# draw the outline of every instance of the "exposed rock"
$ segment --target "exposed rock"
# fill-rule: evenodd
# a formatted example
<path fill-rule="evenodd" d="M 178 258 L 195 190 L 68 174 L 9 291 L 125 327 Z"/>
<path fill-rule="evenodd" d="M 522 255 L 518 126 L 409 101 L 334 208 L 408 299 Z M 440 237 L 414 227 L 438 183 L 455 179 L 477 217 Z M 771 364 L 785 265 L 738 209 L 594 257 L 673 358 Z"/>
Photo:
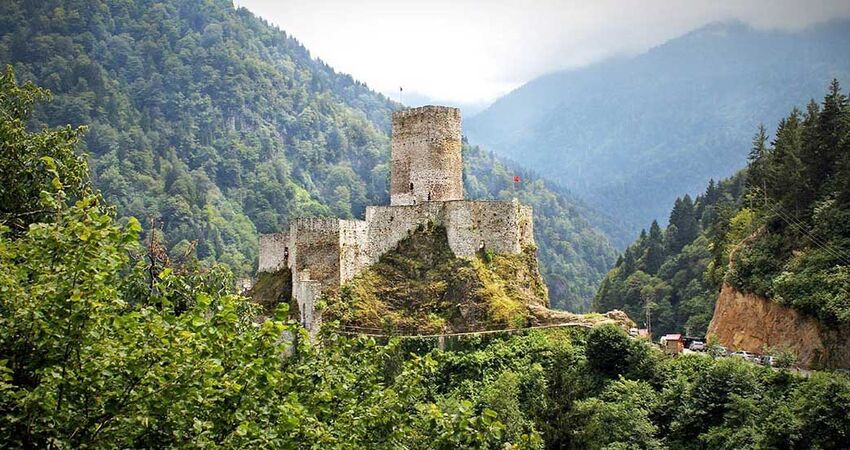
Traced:
<path fill-rule="evenodd" d="M 528 306 L 528 310 L 531 315 L 530 323 L 533 325 L 550 325 L 566 323 L 575 323 L 589 325 L 595 325 L 605 323 L 616 323 L 626 329 L 635 327 L 635 323 L 623 311 L 615 310 L 602 314 L 576 314 L 565 311 L 553 310 L 541 305 L 536 305 L 532 304 Z"/>
<path fill-rule="evenodd" d="M 545 308 L 548 304 L 548 293 L 538 269 L 535 248 L 527 247 L 519 254 L 491 254 L 483 251 L 471 258 L 456 257 L 452 249 L 444 226 L 423 226 L 398 243 L 396 248 L 382 256 L 379 261 L 361 272 L 337 291 L 326 296 L 326 309 L 322 315 L 347 327 L 412 333 L 461 332 L 524 327 L 529 321 L 528 304 Z"/>
<path fill-rule="evenodd" d="M 850 327 L 838 329 L 825 326 L 814 318 L 760 296 L 752 294 L 741 293 L 729 284 L 724 284 L 717 301 L 713 318 L 709 326 L 708 335 L 717 337 L 720 343 L 730 349 L 759 353 L 764 353 L 769 349 L 793 351 L 798 357 L 798 362 L 802 367 L 823 368 L 850 368 Z"/>

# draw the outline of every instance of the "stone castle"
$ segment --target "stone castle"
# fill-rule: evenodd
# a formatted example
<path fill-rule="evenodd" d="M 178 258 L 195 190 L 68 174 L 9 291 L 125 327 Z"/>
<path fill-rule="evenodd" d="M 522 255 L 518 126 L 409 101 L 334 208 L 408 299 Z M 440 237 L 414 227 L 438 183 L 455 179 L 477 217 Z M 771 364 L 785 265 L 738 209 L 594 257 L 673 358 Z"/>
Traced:
<path fill-rule="evenodd" d="M 457 257 L 472 258 L 482 251 L 507 254 L 522 252 L 523 248 L 534 243 L 531 207 L 522 205 L 516 201 L 472 201 L 463 199 L 463 165 L 461 151 L 461 118 L 459 109 L 439 106 L 425 106 L 392 113 L 390 206 L 367 206 L 364 220 L 351 220 L 320 218 L 300 218 L 290 222 L 289 232 L 260 235 L 258 272 L 282 272 L 285 268 L 291 276 L 292 298 L 297 304 L 301 322 L 310 332 L 316 329 L 320 319 L 315 308 L 318 298 L 325 292 L 339 287 L 394 248 L 420 226 L 434 224 L 445 228 L 450 248 Z"/>

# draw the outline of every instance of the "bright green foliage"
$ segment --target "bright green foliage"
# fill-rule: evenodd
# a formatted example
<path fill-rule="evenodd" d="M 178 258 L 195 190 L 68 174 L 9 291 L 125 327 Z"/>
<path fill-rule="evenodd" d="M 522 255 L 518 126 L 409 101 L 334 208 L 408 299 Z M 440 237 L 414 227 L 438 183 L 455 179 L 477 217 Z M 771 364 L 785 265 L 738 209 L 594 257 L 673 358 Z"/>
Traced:
<path fill-rule="evenodd" d="M 649 414 L 657 408 L 657 392 L 646 382 L 620 379 L 607 387 L 600 396 L 580 401 L 575 404 L 574 418 L 577 428 L 575 447 L 590 449 L 638 448 L 643 449 L 658 449 L 663 448 L 656 425 L 650 420 Z"/>
<path fill-rule="evenodd" d="M 726 278 L 737 288 L 769 297 L 817 317 L 825 323 L 842 326 L 850 323 L 850 223 L 850 169 L 850 102 L 840 90 L 837 81 L 833 81 L 821 105 L 811 103 L 802 117 L 797 109 L 779 123 L 774 142 L 756 153 L 749 167 L 758 167 L 758 177 L 750 177 L 750 225 L 745 228 L 750 236 L 733 255 L 734 261 Z M 738 233 L 735 237 L 739 242 L 748 236 Z M 740 213 L 732 220 L 734 228 Z"/>
<path fill-rule="evenodd" d="M 712 182 L 691 208 L 689 199 L 676 200 L 665 237 L 669 255 L 656 274 L 651 271 L 656 266 L 653 234 L 645 235 L 627 249 L 623 258 L 601 283 L 594 305 L 596 310 L 623 309 L 633 317 L 641 317 L 647 301 L 655 302 L 653 327 L 662 333 L 689 330 L 693 334 L 702 334 L 706 330 L 720 284 L 724 279 L 740 290 L 765 296 L 818 318 L 827 325 L 844 326 L 850 323 L 850 103 L 840 90 L 837 82 L 833 82 L 821 105 L 811 102 L 804 115 L 796 108 L 779 123 L 774 140 L 769 143 L 766 128 L 760 127 L 754 139 L 747 170 L 717 185 Z M 684 237 L 680 230 L 691 229 L 691 220 L 698 220 L 700 233 L 689 231 Z M 648 300 L 642 287 L 648 286 L 655 292 Z"/>
<path fill-rule="evenodd" d="M 0 173 L 0 220 L 10 227 L 12 233 L 19 234 L 26 230 L 28 225 L 49 217 L 53 210 L 40 202 L 40 189 L 49 185 L 54 189 L 62 189 L 68 194 L 79 198 L 89 192 L 88 174 L 84 158 L 76 153 L 76 148 L 84 129 L 67 127 L 30 133 L 26 128 L 35 102 L 49 97 L 50 93 L 28 82 L 19 86 L 12 68 L 8 65 L 0 76 L 0 153 L 3 163 Z"/>

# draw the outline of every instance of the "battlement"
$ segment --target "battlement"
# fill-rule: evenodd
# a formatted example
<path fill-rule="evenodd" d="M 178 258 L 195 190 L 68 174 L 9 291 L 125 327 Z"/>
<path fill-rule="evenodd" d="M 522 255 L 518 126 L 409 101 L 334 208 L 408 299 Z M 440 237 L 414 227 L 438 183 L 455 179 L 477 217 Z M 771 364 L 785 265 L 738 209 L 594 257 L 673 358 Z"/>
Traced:
<path fill-rule="evenodd" d="M 457 108 L 443 106 L 427 105 L 424 106 L 399 110 L 393 112 L 392 118 L 394 126 L 399 121 L 403 121 L 415 117 L 445 118 L 453 119 L 459 123 L 461 119 L 460 110 Z"/>
<path fill-rule="evenodd" d="M 335 231 L 339 229 L 340 225 L 340 219 L 336 218 L 297 218 L 290 223 L 290 228 L 301 231 Z"/>
<path fill-rule="evenodd" d="M 461 141 L 461 117 L 459 109 L 455 108 L 435 106 L 425 106 L 416 108 L 394 112 L 392 122 L 391 157 L 391 182 L 390 189 L 391 205 L 410 205 L 433 201 L 463 200 Z"/>
<path fill-rule="evenodd" d="M 426 106 L 393 113 L 390 198 L 390 206 L 367 206 L 365 220 L 346 220 L 335 218 L 301 218 L 290 221 L 289 232 L 260 236 L 259 272 L 276 272 L 287 266 L 291 272 L 291 295 L 297 302 L 303 324 L 310 330 L 315 330 L 320 319 L 315 310 L 317 300 L 322 293 L 338 288 L 375 262 L 422 226 L 437 225 L 445 228 L 449 246 L 456 257 L 474 258 L 483 251 L 504 254 L 516 254 L 534 243 L 531 208 L 514 201 L 463 201 L 461 141 L 461 115 L 459 109 L 439 106 Z"/>

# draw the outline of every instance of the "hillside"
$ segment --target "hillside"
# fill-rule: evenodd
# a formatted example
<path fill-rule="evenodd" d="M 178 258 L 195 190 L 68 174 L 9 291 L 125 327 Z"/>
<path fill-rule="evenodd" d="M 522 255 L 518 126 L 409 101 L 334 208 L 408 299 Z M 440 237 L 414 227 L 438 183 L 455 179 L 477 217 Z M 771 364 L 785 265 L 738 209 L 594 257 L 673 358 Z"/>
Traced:
<path fill-rule="evenodd" d="M 654 336 L 685 332 L 689 335 L 704 336 L 711 320 L 722 277 L 714 269 L 727 263 L 724 254 L 728 247 L 723 241 L 730 228 L 729 219 L 739 207 L 745 188 L 746 177 L 743 172 L 719 183 L 711 182 L 705 192 L 692 200 L 689 195 L 677 199 L 669 217 L 669 223 L 664 229 L 654 220 L 648 231 L 643 230 L 637 240 L 628 247 L 601 284 L 593 303 L 594 311 L 604 311 L 608 308 L 619 308 L 640 323 L 645 324 L 646 306 L 650 302 L 651 323 Z M 740 229 L 730 240 L 742 239 Z"/>
<path fill-rule="evenodd" d="M 717 24 L 700 29 L 633 57 L 625 57 L 537 78 L 495 102 L 491 107 L 466 121 L 469 139 L 507 157 L 520 159 L 525 165 L 567 187 L 589 203 L 626 221 L 632 232 L 617 243 L 630 241 L 645 223 L 666 219 L 667 206 L 685 192 L 694 195 L 703 190 L 709 179 L 728 177 L 744 165 L 748 149 L 746 143 L 759 123 L 776 123 L 788 109 L 820 94 L 831 78 L 850 81 L 850 22 L 837 22 L 812 27 L 797 33 L 755 30 L 740 24 Z"/>
<path fill-rule="evenodd" d="M 0 3 L 0 61 L 13 64 L 20 79 L 32 80 L 54 92 L 54 99 L 37 110 L 30 126 L 88 125 L 82 147 L 89 153 L 94 183 L 121 216 L 138 216 L 148 235 L 152 226 L 160 230 L 170 254 L 209 266 L 214 262 L 226 263 L 238 276 L 254 273 L 258 234 L 283 230 L 291 218 L 305 215 L 359 217 L 367 204 L 386 204 L 389 118 L 392 110 L 400 107 L 347 75 L 337 73 L 284 32 L 224 0 L 106 2 L 98 0 L 36 2 L 10 1 Z M 535 207 L 539 243 L 544 273 L 554 306 L 585 310 L 597 283 L 614 259 L 614 248 L 584 217 L 604 226 L 611 221 L 579 204 L 564 191 L 549 189 L 543 181 L 523 171 L 529 187 L 521 199 Z M 466 156 L 468 197 L 498 198 L 510 195 L 513 170 L 483 150 L 469 150 Z"/>
<path fill-rule="evenodd" d="M 695 334 L 703 334 L 714 311 L 714 329 L 731 329 L 732 324 L 718 322 L 714 305 L 722 284 L 725 302 L 724 311 L 745 300 L 751 305 L 771 301 L 796 311 L 798 315 L 773 313 L 791 322 L 813 319 L 827 336 L 832 331 L 844 336 L 850 323 L 850 170 L 850 103 L 835 80 L 820 103 L 811 101 L 803 111 L 796 108 L 778 122 L 773 141 L 768 142 L 766 129 L 760 127 L 753 139 L 746 170 L 718 184 L 711 183 L 708 189 L 693 202 L 687 196 L 676 201 L 665 232 L 656 223 L 632 245 L 602 283 L 594 303 L 599 310 L 622 309 L 635 316 L 642 316 L 645 304 L 650 301 L 655 326 L 660 333 L 689 330 Z M 766 329 L 747 331 L 747 327 L 759 326 L 752 321 L 735 326 L 737 334 L 755 337 Z M 723 313 L 727 321 L 736 314 Z M 770 343 L 771 336 L 759 339 Z M 773 344 L 783 340 L 776 336 Z"/>
<path fill-rule="evenodd" d="M 18 84 L 10 68 L 0 74 L 0 177 L 0 361 L 0 442 L 10 448 L 195 448 L 343 449 L 360 448 L 428 450 L 479 449 L 684 449 L 795 448 L 844 449 L 850 429 L 850 376 L 823 372 L 804 377 L 731 358 L 715 358 L 702 354 L 669 357 L 643 339 L 633 339 L 619 326 L 574 327 L 446 338 L 377 339 L 326 329 L 315 346 L 281 304 L 259 324 L 259 306 L 236 294 L 228 271 L 156 260 L 161 248 L 140 245 L 140 223 L 134 219 L 119 221 L 114 210 L 91 185 L 86 160 L 73 152 L 84 130 L 66 127 L 27 131 L 33 104 L 43 99 L 46 93 L 30 83 Z"/>

